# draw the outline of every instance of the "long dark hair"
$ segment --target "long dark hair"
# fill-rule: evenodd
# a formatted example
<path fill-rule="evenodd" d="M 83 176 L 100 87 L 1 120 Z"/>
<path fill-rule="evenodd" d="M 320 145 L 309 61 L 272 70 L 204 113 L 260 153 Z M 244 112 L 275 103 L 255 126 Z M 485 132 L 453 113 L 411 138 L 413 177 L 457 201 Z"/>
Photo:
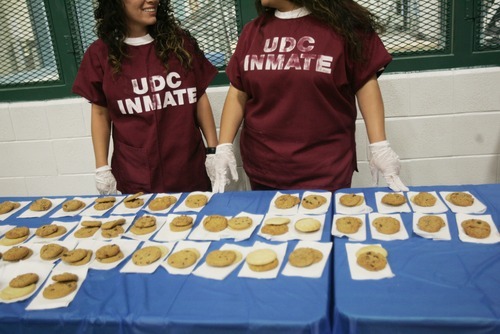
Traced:
<path fill-rule="evenodd" d="M 160 0 L 157 15 L 157 20 L 155 24 L 148 27 L 148 32 L 154 39 L 155 47 L 157 55 L 168 70 L 168 58 L 171 52 L 177 57 L 185 69 L 191 69 L 192 55 L 186 49 L 184 45 L 184 36 L 191 40 L 195 48 L 196 52 L 201 52 L 194 38 L 190 35 L 188 31 L 182 28 L 180 22 L 174 17 L 172 9 L 170 5 L 170 0 Z M 95 29 L 97 36 L 105 42 L 109 49 L 109 54 L 108 58 L 114 73 L 120 72 L 122 59 L 128 56 L 126 50 L 127 46 L 124 42 L 127 36 L 127 26 L 123 0 L 98 0 L 98 5 L 94 12 L 96 23 Z"/>
<path fill-rule="evenodd" d="M 310 11 L 312 16 L 323 22 L 344 38 L 349 55 L 354 61 L 361 61 L 365 60 L 363 56 L 363 45 L 362 40 L 359 35 L 362 34 L 376 32 L 380 33 L 384 32 L 384 28 L 377 20 L 376 16 L 364 7 L 360 5 L 353 0 L 287 0 L 300 7 L 305 7 Z M 271 15 L 275 9 L 262 6 L 261 0 L 255 0 L 255 4 L 258 14 Z"/>

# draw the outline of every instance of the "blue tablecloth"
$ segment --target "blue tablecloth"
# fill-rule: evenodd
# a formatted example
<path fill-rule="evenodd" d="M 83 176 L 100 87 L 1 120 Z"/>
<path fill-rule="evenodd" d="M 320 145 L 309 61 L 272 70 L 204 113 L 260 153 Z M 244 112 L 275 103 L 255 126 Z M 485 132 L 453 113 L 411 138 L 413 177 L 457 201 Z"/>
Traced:
<path fill-rule="evenodd" d="M 447 216 L 449 223 L 452 241 L 437 241 L 421 238 L 412 232 L 411 213 L 401 214 L 406 228 L 410 235 L 410 239 L 397 241 L 386 241 L 372 240 L 370 233 L 365 243 L 381 243 L 389 252 L 389 262 L 395 277 L 389 279 L 356 281 L 351 279 L 346 252 L 346 238 L 335 238 L 334 279 L 334 334 L 349 333 L 391 334 L 426 333 L 500 333 L 500 244 L 473 244 L 460 241 L 454 213 L 448 211 Z M 498 229 L 500 221 L 500 184 L 480 185 L 425 187 L 410 188 L 413 191 L 469 191 L 488 206 L 485 214 L 491 214 Z M 374 192 L 382 190 L 374 188 L 341 190 L 345 192 L 365 192 L 367 203 L 375 209 Z"/>
<path fill-rule="evenodd" d="M 254 333 L 331 333 L 331 262 L 329 259 L 321 278 L 317 279 L 284 276 L 280 273 L 277 279 L 261 279 L 237 278 L 241 265 L 222 282 L 193 276 L 170 275 L 160 266 L 154 274 L 124 274 L 119 272 L 125 261 L 117 269 L 106 271 L 90 270 L 86 279 L 72 303 L 66 308 L 37 311 L 24 311 L 33 297 L 25 301 L 12 304 L 0 304 L 0 333 L 149 333 Z M 253 213 L 265 213 L 275 192 L 237 192 L 214 195 L 206 208 L 198 215 L 198 219 L 208 214 L 234 215 L 242 211 Z M 49 223 L 54 219 L 46 218 L 15 219 L 19 212 L 1 224 L 24 225 L 35 227 Z M 331 208 L 326 217 L 322 241 L 330 241 L 330 226 L 332 215 Z M 252 245 L 256 240 L 268 242 L 256 235 L 257 229 L 251 239 L 240 243 L 242 245 Z M 208 251 L 219 248 L 224 241 L 212 243 Z M 292 251 L 297 241 L 289 241 L 287 255 Z"/>

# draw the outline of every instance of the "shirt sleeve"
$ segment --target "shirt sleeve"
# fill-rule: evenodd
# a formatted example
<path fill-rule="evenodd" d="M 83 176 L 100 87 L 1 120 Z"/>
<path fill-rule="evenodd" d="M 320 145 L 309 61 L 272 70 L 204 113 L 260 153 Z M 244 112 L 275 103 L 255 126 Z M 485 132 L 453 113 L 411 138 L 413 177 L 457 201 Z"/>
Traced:
<path fill-rule="evenodd" d="M 380 76 L 387 66 L 392 61 L 392 57 L 388 52 L 376 32 L 365 36 L 364 47 L 365 52 L 364 56 L 365 58 L 364 62 L 354 62 L 351 64 L 352 70 L 352 83 L 353 91 L 357 92 L 373 75 Z"/>
<path fill-rule="evenodd" d="M 226 68 L 226 73 L 231 84 L 233 86 L 239 90 L 244 92 L 243 84 L 243 80 L 241 71 L 242 69 L 242 60 L 247 47 L 246 42 L 249 38 L 251 34 L 252 27 L 254 24 L 253 20 L 245 26 L 240 36 L 235 50 L 233 54 L 230 59 Z"/>
<path fill-rule="evenodd" d="M 100 46 L 96 43 L 92 43 L 85 53 L 76 76 L 72 89 L 73 93 L 82 96 L 90 102 L 105 107 L 107 106 L 107 101 L 103 89 L 103 79 L 104 73 L 102 61 L 104 60 L 99 57 L 98 50 Z M 107 62 L 107 57 L 103 59 Z"/>

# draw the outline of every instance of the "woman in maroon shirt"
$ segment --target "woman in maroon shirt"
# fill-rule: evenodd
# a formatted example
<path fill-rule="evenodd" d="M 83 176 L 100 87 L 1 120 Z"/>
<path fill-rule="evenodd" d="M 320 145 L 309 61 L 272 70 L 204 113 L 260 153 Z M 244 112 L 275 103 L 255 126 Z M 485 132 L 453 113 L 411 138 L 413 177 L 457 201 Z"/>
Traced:
<path fill-rule="evenodd" d="M 208 191 L 212 187 L 207 174 L 210 170 L 212 158 L 207 159 L 203 135 L 209 147 L 214 147 L 218 144 L 212 111 L 205 90 L 217 72 L 216 68 L 206 59 L 189 33 L 181 28 L 173 16 L 169 0 L 123 0 L 119 1 L 99 0 L 95 13 L 98 39 L 86 51 L 73 87 L 74 92 L 84 97 L 92 103 L 92 136 L 96 165 L 96 185 L 101 194 L 146 192 Z M 109 147 L 111 135 L 113 139 L 113 153 L 110 168 L 108 162 Z"/>
<path fill-rule="evenodd" d="M 222 114 L 219 142 L 216 155 L 216 180 L 213 191 L 222 192 L 229 181 L 229 173 L 235 180 L 237 176 L 232 143 L 242 122 L 240 144 L 243 166 L 253 189 L 324 189 L 332 191 L 350 186 L 353 173 L 356 169 L 355 124 L 357 115 L 356 100 L 366 125 L 372 156 L 370 163 L 374 177 L 381 171 L 393 190 L 407 190 L 398 177 L 400 165 L 399 159 L 386 141 L 383 104 L 377 78 L 392 59 L 375 32 L 379 27 L 369 12 L 353 1 L 315 0 L 260 0 L 255 2 L 260 16 L 245 26 L 226 71 L 231 83 Z"/>

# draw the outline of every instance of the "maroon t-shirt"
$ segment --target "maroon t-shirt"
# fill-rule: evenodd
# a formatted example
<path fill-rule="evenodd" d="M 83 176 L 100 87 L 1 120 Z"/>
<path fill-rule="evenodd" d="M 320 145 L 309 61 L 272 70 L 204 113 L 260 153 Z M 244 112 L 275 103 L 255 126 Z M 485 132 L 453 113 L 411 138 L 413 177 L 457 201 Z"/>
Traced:
<path fill-rule="evenodd" d="M 87 99 L 92 103 L 108 108 L 113 125 L 112 132 L 113 143 L 112 168 L 117 181 L 117 188 L 124 193 L 147 192 L 185 192 L 197 190 L 204 191 L 210 189 L 210 183 L 204 167 L 205 149 L 200 130 L 196 118 L 196 104 L 217 72 L 216 68 L 202 55 L 195 52 L 193 46 L 186 38 L 185 43 L 193 58 L 191 71 L 185 70 L 174 55 L 170 56 L 168 73 L 155 53 L 154 44 L 149 36 L 128 40 L 127 52 L 128 56 L 123 58 L 121 72 L 113 75 L 108 59 L 108 46 L 101 40 L 97 40 L 86 51 L 73 86 L 73 92 Z"/>
<path fill-rule="evenodd" d="M 253 182 L 280 189 L 325 189 L 333 191 L 350 185 L 353 172 L 356 168 L 355 143 L 355 123 L 357 114 L 354 94 L 375 74 L 381 71 L 392 59 L 375 33 L 365 37 L 367 63 L 356 64 L 348 58 L 344 41 L 330 28 L 314 19 L 310 14 L 299 18 L 259 17 L 246 25 L 239 39 L 237 47 L 228 65 L 226 71 L 232 85 L 248 94 L 240 143 L 244 169 Z"/>

